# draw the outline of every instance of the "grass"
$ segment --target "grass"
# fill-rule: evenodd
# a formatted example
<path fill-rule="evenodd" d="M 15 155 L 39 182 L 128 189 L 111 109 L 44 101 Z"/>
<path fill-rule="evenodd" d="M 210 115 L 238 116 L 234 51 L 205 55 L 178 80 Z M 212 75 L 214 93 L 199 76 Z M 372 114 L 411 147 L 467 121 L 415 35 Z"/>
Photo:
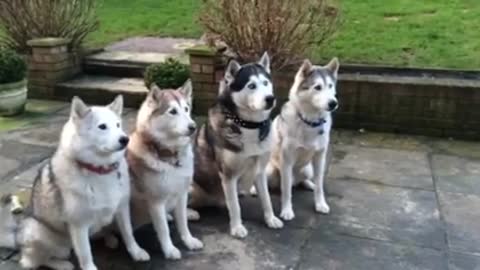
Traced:
<path fill-rule="evenodd" d="M 101 24 L 99 30 L 91 35 L 88 40 L 89 44 L 96 46 L 101 45 L 105 45 L 113 41 L 133 36 L 158 36 L 181 37 L 199 37 L 202 32 L 199 26 L 196 22 L 196 11 L 200 8 L 201 0 L 137 0 L 133 1 L 129 0 L 103 0 L 98 12 Z"/>
<path fill-rule="evenodd" d="M 343 63 L 355 63 L 378 64 L 399 66 L 473 69 L 480 69 L 480 4 L 478 0 L 394 0 L 390 1 L 378 0 L 337 0 L 341 2 L 343 22 L 336 36 L 323 48 L 315 48 L 312 53 L 312 57 L 321 63 L 334 56 L 339 56 Z M 198 11 L 201 5 L 202 0 L 103 0 L 99 12 L 101 28 L 89 37 L 88 44 L 92 46 L 100 46 L 132 36 L 151 36 L 200 37 L 203 31 L 197 22 Z"/>
<path fill-rule="evenodd" d="M 316 50 L 313 55 L 317 58 L 325 58 L 335 55 L 348 62 L 355 63 L 384 64 L 399 66 L 432 67 L 480 69 L 480 3 L 476 0 L 396 0 L 392 1 L 374 0 L 342 0 L 343 23 L 335 39 L 323 49 Z"/>

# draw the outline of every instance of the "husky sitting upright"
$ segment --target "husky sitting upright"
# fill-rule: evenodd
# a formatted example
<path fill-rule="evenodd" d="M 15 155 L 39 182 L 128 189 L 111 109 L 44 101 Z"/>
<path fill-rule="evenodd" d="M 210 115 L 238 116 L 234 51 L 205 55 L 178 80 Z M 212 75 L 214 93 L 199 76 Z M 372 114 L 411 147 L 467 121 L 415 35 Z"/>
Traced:
<path fill-rule="evenodd" d="M 123 107 L 123 100 L 120 95 L 108 107 L 88 107 L 78 98 L 73 99 L 70 119 L 63 128 L 58 149 L 48 164 L 41 168 L 34 182 L 30 201 L 25 213 L 17 217 L 9 216 L 6 207 L 11 200 L 8 196 L 4 197 L 2 207 L 2 223 L 9 223 L 6 227 L 2 226 L 2 246 L 21 249 L 20 266 L 29 269 L 45 266 L 59 270 L 70 270 L 75 267 L 68 261 L 72 246 L 82 270 L 96 270 L 90 244 L 90 236 L 98 233 L 115 219 L 130 255 L 137 261 L 145 261 L 150 259 L 148 253 L 139 247 L 133 236 L 130 215 L 129 201 L 130 197 L 130 180 L 124 151 L 129 141 L 122 128 L 120 115 Z"/>
<path fill-rule="evenodd" d="M 291 220 L 295 217 L 292 205 L 292 185 L 302 184 L 306 187 L 314 190 L 315 208 L 318 213 L 329 213 L 330 209 L 325 199 L 324 190 L 324 182 L 327 152 L 329 143 L 332 121 L 330 113 L 338 107 L 336 95 L 336 85 L 339 66 L 339 61 L 335 58 L 326 66 L 314 66 L 306 59 L 296 75 L 295 80 L 289 94 L 289 100 L 282 108 L 281 112 L 275 119 L 273 125 L 273 151 L 267 170 L 272 186 L 281 186 L 281 200 L 282 204 L 281 217 L 285 220 Z"/>
<path fill-rule="evenodd" d="M 177 90 L 163 90 L 153 87 L 140 109 L 138 114 L 135 132 L 131 136 L 131 140 L 128 147 L 127 158 L 129 162 L 134 191 L 132 197 L 133 221 L 136 227 L 152 222 L 157 233 L 165 257 L 169 259 L 181 259 L 181 252 L 173 245 L 170 235 L 167 218 L 168 213 L 173 210 L 178 232 L 185 245 L 191 250 L 203 248 L 203 243 L 191 235 L 187 222 L 187 212 L 188 194 L 193 176 L 193 161 L 192 136 L 196 130 L 196 126 L 190 115 L 192 88 L 189 80 L 184 86 Z"/>
<path fill-rule="evenodd" d="M 208 205 L 226 205 L 228 209 L 230 218 L 230 234 L 241 239 L 249 233 L 242 223 L 237 187 L 239 182 L 245 187 L 251 187 L 254 181 L 262 203 L 265 221 L 270 228 L 280 228 L 284 225 L 274 214 L 270 198 L 265 168 L 269 160 L 271 144 L 271 126 L 270 113 L 275 104 L 275 100 L 270 72 L 270 63 L 269 56 L 265 53 L 259 62 L 247 64 L 242 66 L 234 60 L 230 62 L 226 70 L 224 81 L 220 83 L 220 92 L 216 105 L 209 110 L 207 123 L 203 125 L 197 134 L 195 152 L 195 171 L 191 207 L 198 207 Z"/>

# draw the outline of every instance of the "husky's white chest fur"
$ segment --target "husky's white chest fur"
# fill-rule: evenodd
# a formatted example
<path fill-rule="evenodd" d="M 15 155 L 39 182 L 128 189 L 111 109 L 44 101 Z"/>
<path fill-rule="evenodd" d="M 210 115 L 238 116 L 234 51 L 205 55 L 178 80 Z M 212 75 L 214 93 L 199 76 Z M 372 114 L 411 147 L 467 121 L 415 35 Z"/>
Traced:
<path fill-rule="evenodd" d="M 136 181 L 141 181 L 140 193 L 143 193 L 148 196 L 151 200 L 164 202 L 166 204 L 169 212 L 177 204 L 179 199 L 187 193 L 192 180 L 193 172 L 193 154 L 191 145 L 188 145 L 179 155 L 178 162 L 178 166 L 165 162 L 159 160 L 155 160 L 155 164 L 151 164 L 151 170 L 144 171 L 141 179 L 136 179 Z"/>
<path fill-rule="evenodd" d="M 127 167 L 125 160 L 120 161 L 118 169 L 108 174 L 102 175 L 93 173 L 84 169 L 74 168 L 54 161 L 53 166 L 55 175 L 62 176 L 57 179 L 64 195 L 64 214 L 65 221 L 84 223 L 89 227 L 90 234 L 96 233 L 103 227 L 112 223 L 114 216 L 122 202 L 128 201 L 130 192 L 129 179 Z M 69 181 L 69 179 L 78 179 L 78 181 Z"/>

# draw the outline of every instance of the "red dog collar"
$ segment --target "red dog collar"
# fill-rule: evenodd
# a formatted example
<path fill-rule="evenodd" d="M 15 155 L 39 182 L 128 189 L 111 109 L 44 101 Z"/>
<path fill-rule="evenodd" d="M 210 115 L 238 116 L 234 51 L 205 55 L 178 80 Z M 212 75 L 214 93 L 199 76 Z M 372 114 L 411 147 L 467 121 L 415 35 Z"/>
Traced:
<path fill-rule="evenodd" d="M 102 175 L 106 175 L 109 174 L 118 169 L 119 165 L 119 163 L 117 162 L 110 164 L 106 166 L 98 166 L 91 164 L 82 162 L 77 160 L 77 163 L 80 168 L 85 169 L 91 172 Z"/>

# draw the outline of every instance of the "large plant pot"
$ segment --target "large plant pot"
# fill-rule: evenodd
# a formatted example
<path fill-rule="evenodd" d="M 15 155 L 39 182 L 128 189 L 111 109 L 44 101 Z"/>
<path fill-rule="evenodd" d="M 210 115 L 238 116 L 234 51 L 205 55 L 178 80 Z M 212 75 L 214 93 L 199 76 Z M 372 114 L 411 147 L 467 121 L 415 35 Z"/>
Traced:
<path fill-rule="evenodd" d="M 26 80 L 21 80 L 23 81 L 12 83 L 4 84 L 0 84 L 0 116 L 11 116 L 19 114 L 23 112 L 25 108 L 26 100 L 27 102 L 27 84 Z"/>

